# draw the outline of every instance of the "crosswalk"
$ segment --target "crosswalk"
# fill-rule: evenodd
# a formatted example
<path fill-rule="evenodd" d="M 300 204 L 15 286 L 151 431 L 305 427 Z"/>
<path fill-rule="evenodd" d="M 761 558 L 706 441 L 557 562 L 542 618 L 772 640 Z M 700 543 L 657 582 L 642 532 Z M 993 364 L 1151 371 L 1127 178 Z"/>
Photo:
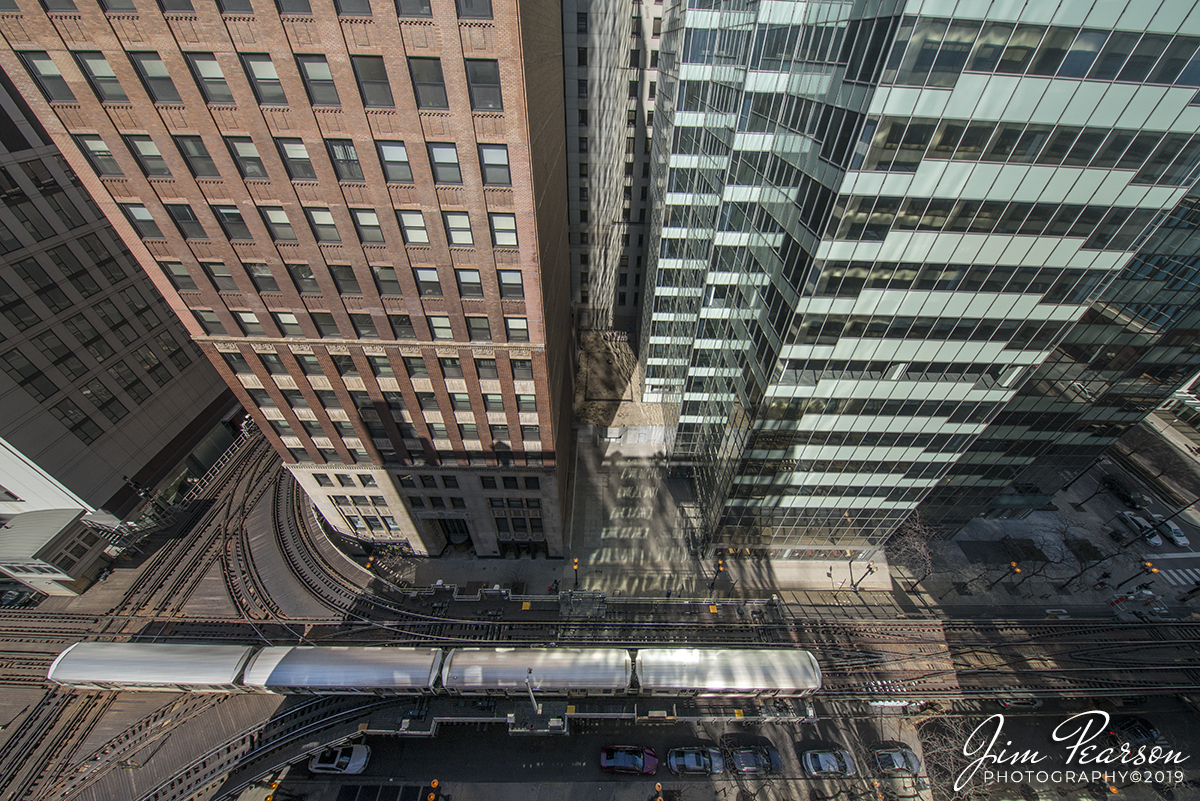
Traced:
<path fill-rule="evenodd" d="M 1200 568 L 1190 569 L 1185 568 L 1181 569 L 1160 569 L 1157 575 L 1163 578 L 1169 583 L 1176 586 L 1192 586 L 1200 582 Z"/>

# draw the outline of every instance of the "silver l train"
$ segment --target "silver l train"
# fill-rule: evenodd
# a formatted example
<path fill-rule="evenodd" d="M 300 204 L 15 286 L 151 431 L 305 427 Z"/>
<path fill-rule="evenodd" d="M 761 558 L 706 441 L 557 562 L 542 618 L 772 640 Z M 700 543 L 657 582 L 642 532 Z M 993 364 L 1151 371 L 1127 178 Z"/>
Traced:
<path fill-rule="evenodd" d="M 822 687 L 819 666 L 811 653 L 797 648 L 759 648 L 755 649 L 550 647 L 546 648 L 463 647 L 452 648 L 296 646 L 266 647 L 225 645 L 80 642 L 69 647 L 54 660 L 47 675 L 49 682 L 78 689 L 225 692 L 259 692 L 285 694 L 357 694 L 431 696 L 501 696 L 525 694 L 531 690 L 545 695 L 575 697 L 598 696 L 808 696 Z"/>

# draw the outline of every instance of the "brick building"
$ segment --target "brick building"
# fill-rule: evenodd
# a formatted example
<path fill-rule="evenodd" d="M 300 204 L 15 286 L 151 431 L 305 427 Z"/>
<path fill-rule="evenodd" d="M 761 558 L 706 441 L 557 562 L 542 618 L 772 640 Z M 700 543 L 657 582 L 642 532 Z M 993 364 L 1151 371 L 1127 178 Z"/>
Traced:
<path fill-rule="evenodd" d="M 377 1 L 235 0 L 192 5 L 188 0 L 79 0 L 0 0 L 0 28 L 7 42 L 0 59 L 144 267 L 331 525 L 361 538 L 406 543 L 416 553 L 439 554 L 448 542 L 488 556 L 519 548 L 561 555 L 571 369 L 561 47 L 558 6 L 542 0 L 421 0 Z"/>

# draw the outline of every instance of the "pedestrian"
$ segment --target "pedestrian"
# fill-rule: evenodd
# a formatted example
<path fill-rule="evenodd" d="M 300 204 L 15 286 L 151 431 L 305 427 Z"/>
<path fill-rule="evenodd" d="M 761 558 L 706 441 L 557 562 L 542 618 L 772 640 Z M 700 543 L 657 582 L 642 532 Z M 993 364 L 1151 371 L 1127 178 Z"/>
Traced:
<path fill-rule="evenodd" d="M 669 589 L 666 592 L 666 599 L 670 599 L 672 595 L 672 591 L 673 590 Z"/>

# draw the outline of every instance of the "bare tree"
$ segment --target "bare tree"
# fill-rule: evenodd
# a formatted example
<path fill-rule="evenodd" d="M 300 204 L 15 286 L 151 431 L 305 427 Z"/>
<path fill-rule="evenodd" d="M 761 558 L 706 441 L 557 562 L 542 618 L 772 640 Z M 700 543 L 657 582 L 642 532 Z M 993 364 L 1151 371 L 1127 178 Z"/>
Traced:
<path fill-rule="evenodd" d="M 912 581 L 908 589 L 911 592 L 934 572 L 933 562 L 930 544 L 933 540 L 940 539 L 938 529 L 930 524 L 923 514 L 915 510 L 905 521 L 897 532 L 886 544 L 886 551 L 890 563 L 900 565 L 908 569 L 915 576 L 920 576 Z"/>
<path fill-rule="evenodd" d="M 926 772 L 936 801 L 977 801 L 989 797 L 989 788 L 983 781 L 982 770 L 968 781 L 959 782 L 959 777 L 970 773 L 969 766 L 972 759 L 964 753 L 964 748 L 979 721 L 962 717 L 943 714 L 927 718 L 916 724 L 925 763 Z M 956 782 L 961 783 L 960 788 L 956 789 Z"/>

